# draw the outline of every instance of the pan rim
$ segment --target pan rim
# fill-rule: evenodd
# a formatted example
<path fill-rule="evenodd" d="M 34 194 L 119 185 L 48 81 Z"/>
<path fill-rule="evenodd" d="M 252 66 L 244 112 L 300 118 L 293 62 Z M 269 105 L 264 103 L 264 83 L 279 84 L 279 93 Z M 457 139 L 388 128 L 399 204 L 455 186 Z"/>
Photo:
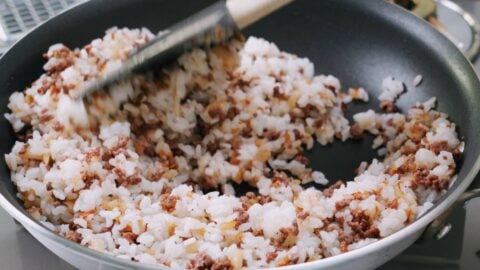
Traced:
<path fill-rule="evenodd" d="M 291 269 L 331 267 L 336 265 L 344 261 L 348 261 L 371 254 L 371 253 L 388 247 L 422 230 L 456 201 L 459 196 L 467 189 L 474 179 L 480 169 L 480 155 L 476 157 L 471 169 L 463 179 L 456 179 L 462 182 L 455 187 L 451 187 L 453 190 L 432 207 L 428 212 L 418 218 L 413 222 L 400 230 L 388 236 L 361 248 L 334 256 L 310 262 L 302 263 L 284 267 L 281 269 Z M 110 254 L 100 252 L 73 242 L 55 233 L 40 223 L 29 216 L 26 212 L 21 210 L 11 203 L 1 191 L 0 194 L 0 204 L 10 215 L 27 228 L 29 232 L 32 231 L 67 248 L 96 260 L 100 260 L 100 263 L 106 263 L 118 267 L 133 269 L 171 269 L 162 265 L 151 265 L 138 262 L 134 262 L 119 258 Z M 23 37 L 9 47 L 0 60 L 10 53 L 11 49 L 21 42 L 33 32 L 47 24 L 52 22 L 63 16 L 68 16 L 72 10 L 84 7 L 94 1 L 85 1 L 74 5 L 56 16 L 51 18 L 27 32 Z M 414 17 L 415 23 L 420 27 L 433 29 L 428 23 L 412 14 L 405 11 L 400 7 L 392 5 L 383 0 L 378 2 L 380 9 L 389 9 L 390 12 L 394 11 L 397 15 Z M 463 61 L 466 61 L 468 68 L 465 72 L 472 73 L 475 78 L 475 83 L 480 86 L 480 80 L 471 62 L 463 55 Z M 443 39 L 447 49 L 461 53 L 456 46 L 445 37 L 439 33 L 435 33 L 437 39 Z M 358 3 L 362 5 L 369 5 L 362 3 Z"/>

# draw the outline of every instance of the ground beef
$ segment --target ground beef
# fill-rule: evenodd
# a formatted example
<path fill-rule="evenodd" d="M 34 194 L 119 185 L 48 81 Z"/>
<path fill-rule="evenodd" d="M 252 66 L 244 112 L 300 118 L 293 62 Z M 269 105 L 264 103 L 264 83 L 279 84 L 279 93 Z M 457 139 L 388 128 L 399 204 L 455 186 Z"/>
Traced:
<path fill-rule="evenodd" d="M 297 215 L 297 218 L 301 220 L 305 220 L 310 214 L 309 212 L 303 211 L 301 212 Z"/>
<path fill-rule="evenodd" d="M 202 252 L 196 255 L 195 259 L 190 260 L 190 261 L 187 265 L 187 269 L 196 270 L 207 270 L 211 269 L 214 263 L 214 260 L 208 255 Z"/>
<path fill-rule="evenodd" d="M 160 204 L 162 208 L 163 209 L 169 213 L 174 211 L 176 206 L 176 202 L 180 199 L 178 196 L 172 195 L 162 195 L 160 198 Z"/>
<path fill-rule="evenodd" d="M 75 231 L 70 230 L 65 234 L 65 238 L 71 241 L 78 243 L 80 243 L 82 239 L 81 234 Z"/>
<path fill-rule="evenodd" d="M 230 260 L 226 259 L 222 259 L 215 261 L 211 268 L 211 270 L 233 270 L 233 267 L 230 261 Z"/>
<path fill-rule="evenodd" d="M 122 234 L 123 237 L 132 244 L 133 243 L 135 243 L 138 236 L 138 235 L 132 232 L 126 232 Z"/>
<path fill-rule="evenodd" d="M 284 172 L 275 172 L 272 179 L 272 183 L 271 186 L 273 187 L 288 186 L 288 185 L 291 180 Z M 307 161 L 308 163 L 308 160 Z"/>
<path fill-rule="evenodd" d="M 334 183 L 334 184 L 327 188 L 323 190 L 323 194 L 327 197 L 331 197 L 333 194 L 334 190 L 339 188 L 343 185 L 343 181 L 339 180 L 338 181 Z"/>
<path fill-rule="evenodd" d="M 353 139 L 361 139 L 364 132 L 363 128 L 358 124 L 353 124 L 350 129 L 350 133 L 351 133 Z"/>
<path fill-rule="evenodd" d="M 297 236 L 299 231 L 298 226 L 295 222 L 294 226 L 285 228 L 281 228 L 272 239 L 271 241 L 272 245 L 278 248 L 286 248 L 290 247 L 296 243 Z"/>
<path fill-rule="evenodd" d="M 267 252 L 266 261 L 268 263 L 269 263 L 276 259 L 278 255 L 277 252 L 269 252 L 268 254 Z"/>
<path fill-rule="evenodd" d="M 409 137 L 413 142 L 418 143 L 424 136 L 428 129 L 423 125 L 420 123 L 414 123 L 410 128 L 408 133 L 407 133 Z"/>
<path fill-rule="evenodd" d="M 337 211 L 338 211 L 344 208 L 348 205 L 349 205 L 349 201 L 343 200 L 342 201 L 338 201 L 335 205 Z"/>
<path fill-rule="evenodd" d="M 242 208 L 243 209 L 238 209 L 238 215 L 235 219 L 235 229 L 238 229 L 240 225 L 241 225 L 249 220 L 249 216 L 247 211 L 246 211 Z"/>
<path fill-rule="evenodd" d="M 296 254 L 295 256 L 287 256 L 282 259 L 278 262 L 276 266 L 279 267 L 290 265 L 298 263 L 299 258 Z"/>
<path fill-rule="evenodd" d="M 391 101 L 384 100 L 380 102 L 380 108 L 384 110 L 389 113 L 393 112 L 395 109 L 395 104 Z"/>
<path fill-rule="evenodd" d="M 378 238 L 380 233 L 378 229 L 372 223 L 370 217 L 363 211 L 353 211 L 352 214 L 352 220 L 347 222 L 347 223 L 356 234 L 361 238 Z"/>
<path fill-rule="evenodd" d="M 126 187 L 126 186 L 139 184 L 141 181 L 142 180 L 140 176 L 136 174 L 135 175 L 131 175 L 127 177 L 123 171 L 119 168 L 113 168 L 113 172 L 117 175 L 117 179 L 115 179 L 117 186 L 122 186 Z"/>
<path fill-rule="evenodd" d="M 255 193 L 251 192 L 247 192 L 245 195 L 240 197 L 240 201 L 242 202 L 242 205 L 245 210 L 248 210 L 253 204 L 258 203 L 262 205 L 272 201 L 272 199 L 270 196 L 266 195 L 255 195 Z"/>
<path fill-rule="evenodd" d="M 437 190 L 438 191 L 440 191 L 447 188 L 449 184 L 449 182 L 447 181 L 443 181 L 436 175 L 432 174 L 428 175 L 428 176 L 420 178 L 417 179 L 417 184 L 424 186 L 428 188 L 433 188 Z"/>
<path fill-rule="evenodd" d="M 433 152 L 438 155 L 441 151 L 447 151 L 448 149 L 448 142 L 446 141 L 440 141 L 438 142 L 432 143 L 428 145 L 428 149 L 432 151 Z"/>
<path fill-rule="evenodd" d="M 304 165 L 308 165 L 309 161 L 307 157 L 303 155 L 299 155 L 295 156 L 294 160 L 298 161 L 299 162 Z"/>

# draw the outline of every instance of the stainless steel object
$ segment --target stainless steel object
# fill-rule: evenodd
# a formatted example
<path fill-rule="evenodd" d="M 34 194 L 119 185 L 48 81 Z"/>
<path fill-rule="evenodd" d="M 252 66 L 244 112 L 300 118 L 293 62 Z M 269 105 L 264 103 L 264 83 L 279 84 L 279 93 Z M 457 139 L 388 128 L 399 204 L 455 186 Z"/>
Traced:
<path fill-rule="evenodd" d="M 89 82 L 80 92 L 76 99 L 87 97 L 91 92 L 103 89 L 127 76 L 133 72 L 147 69 L 153 65 L 166 63 L 176 58 L 186 51 L 194 47 L 206 47 L 224 42 L 234 35 L 237 30 L 245 27 L 251 24 L 279 8 L 291 2 L 293 0 L 229 0 L 228 2 L 220 1 L 169 28 L 165 34 L 158 37 L 153 40 L 133 53 L 124 61 L 120 67 L 105 74 L 96 80 Z"/>
<path fill-rule="evenodd" d="M 82 2 L 86 0 L 0 0 L 0 54 L 3 54 L 8 48 L 11 45 L 28 31 L 36 26 L 77 3 Z"/>
<path fill-rule="evenodd" d="M 414 1 L 409 1 L 416 4 L 411 10 L 412 13 L 428 21 L 439 31 L 447 37 L 471 60 L 475 58 L 479 51 L 480 47 L 480 41 L 479 34 L 480 26 L 476 19 L 468 12 L 451 0 L 416 0 Z M 406 4 L 400 4 L 407 8 Z"/>
<path fill-rule="evenodd" d="M 237 28 L 236 24 L 224 2 L 218 2 L 213 5 L 180 22 L 165 31 L 166 33 L 156 38 L 138 50 L 134 52 L 124 61 L 120 67 L 102 75 L 96 80 L 90 82 L 82 88 L 77 98 L 87 98 L 90 93 L 97 90 L 101 90 L 129 75 L 130 73 L 147 69 L 157 63 L 166 63 L 176 58 L 184 52 L 196 46 L 201 47 L 206 47 L 220 43 L 225 41 L 232 37 Z"/>
<path fill-rule="evenodd" d="M 448 31 L 447 37 L 471 60 L 472 60 L 478 55 L 480 48 L 480 25 L 475 17 L 456 3 L 450 0 L 436 0 L 437 6 L 437 18 Z M 458 33 L 453 30 L 455 29 L 460 32 L 465 32 L 463 33 Z M 453 25 L 452 29 L 449 28 Z"/>
<path fill-rule="evenodd" d="M 459 207 L 464 207 L 466 203 L 467 203 L 471 200 L 476 198 L 480 198 L 480 188 L 476 188 L 478 189 L 473 189 L 466 192 L 461 195 L 451 207 L 433 221 L 426 229 L 423 235 L 421 240 L 430 240 L 430 238 L 437 240 L 443 238 L 450 230 L 452 225 L 446 222 L 449 217 L 452 213 L 453 210 Z"/>

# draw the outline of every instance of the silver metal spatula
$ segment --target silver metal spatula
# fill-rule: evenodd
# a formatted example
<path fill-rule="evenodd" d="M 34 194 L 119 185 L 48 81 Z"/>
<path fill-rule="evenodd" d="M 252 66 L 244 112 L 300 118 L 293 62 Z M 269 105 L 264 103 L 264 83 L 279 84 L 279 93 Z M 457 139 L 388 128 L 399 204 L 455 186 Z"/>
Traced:
<path fill-rule="evenodd" d="M 96 80 L 87 83 L 75 99 L 81 99 L 87 96 L 94 91 L 103 89 L 127 76 L 133 72 L 141 71 L 150 67 L 154 64 L 158 65 L 172 60 L 176 58 L 186 51 L 196 46 L 204 47 L 214 45 L 222 42 L 232 37 L 235 31 L 246 27 L 279 8 L 293 1 L 294 0 L 230 0 L 219 2 L 178 23 L 167 30 L 166 34 L 160 36 L 132 53 L 119 68 L 104 74 Z"/>

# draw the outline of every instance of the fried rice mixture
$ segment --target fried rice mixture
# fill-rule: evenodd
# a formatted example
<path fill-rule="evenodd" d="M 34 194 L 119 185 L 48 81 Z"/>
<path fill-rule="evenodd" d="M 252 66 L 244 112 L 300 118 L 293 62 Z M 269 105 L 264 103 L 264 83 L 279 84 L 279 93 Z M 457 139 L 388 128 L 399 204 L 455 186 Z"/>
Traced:
<path fill-rule="evenodd" d="M 138 262 L 190 269 L 234 269 L 282 266 L 317 260 L 359 248 L 394 233 L 416 219 L 452 183 L 463 145 L 447 116 L 434 110 L 435 98 L 416 104 L 404 114 L 395 112 L 395 100 L 405 90 L 402 83 L 389 76 L 382 83 L 381 105 L 387 112 L 377 113 L 372 110 L 356 114 L 350 124 L 344 115 L 348 102 L 367 102 L 370 98 L 364 88 L 352 88 L 342 92 L 339 80 L 332 76 L 316 75 L 310 60 L 280 51 L 273 43 L 253 37 L 206 50 L 197 49 L 180 57 L 171 67 L 145 75 L 137 75 L 113 88 L 114 96 L 98 91 L 85 106 L 71 99 L 85 82 L 119 65 L 133 49 L 154 37 L 147 29 L 121 29 L 113 28 L 101 39 L 96 39 L 82 49 L 72 50 L 60 44 L 53 45 L 46 54 L 45 73 L 23 92 L 15 92 L 10 98 L 8 118 L 18 137 L 10 153 L 5 156 L 20 198 L 31 215 L 56 233 L 89 248 Z M 327 186 L 328 181 L 323 174 L 310 168 L 305 153 L 316 142 L 324 146 L 335 140 L 359 139 L 366 133 L 375 136 L 374 145 L 382 159 L 359 164 L 357 176 L 349 181 L 331 184 L 323 190 L 304 187 L 311 182 Z M 248 184 L 257 191 L 235 195 L 234 184 Z"/>

